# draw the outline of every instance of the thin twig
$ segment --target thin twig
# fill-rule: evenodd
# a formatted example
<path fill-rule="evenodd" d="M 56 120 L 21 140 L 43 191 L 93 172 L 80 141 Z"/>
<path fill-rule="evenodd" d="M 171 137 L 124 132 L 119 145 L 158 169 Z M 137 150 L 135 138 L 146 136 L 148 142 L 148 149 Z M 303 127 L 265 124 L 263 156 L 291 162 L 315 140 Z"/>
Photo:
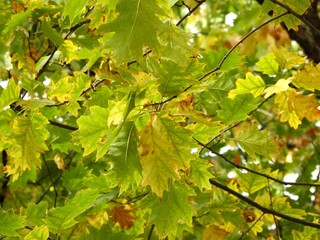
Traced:
<path fill-rule="evenodd" d="M 249 198 L 248 198 L 228 187 L 219 183 L 213 179 L 209 179 L 210 183 L 215 186 L 242 200 L 266 214 L 272 214 L 278 217 L 282 218 L 291 222 L 297 223 L 302 225 L 320 229 L 320 224 L 315 223 L 311 222 L 301 219 L 290 216 L 265 207 L 254 201 Z"/>
<path fill-rule="evenodd" d="M 286 182 L 275 178 L 268 175 L 251 169 L 244 166 L 239 165 L 228 159 L 224 156 L 224 155 L 212 150 L 212 149 L 199 141 L 197 139 L 193 138 L 199 145 L 205 148 L 215 154 L 221 158 L 225 161 L 232 165 L 238 169 L 246 170 L 247 171 L 252 173 L 266 178 L 275 182 L 279 183 L 283 185 L 305 186 L 314 187 L 320 187 L 320 184 L 312 183 L 291 182 Z"/>
<path fill-rule="evenodd" d="M 185 14 L 176 24 L 177 27 L 181 25 L 183 22 L 185 20 L 203 4 L 206 0 L 200 0 L 202 1 L 197 1 L 198 3 L 197 5 L 188 11 L 189 12 Z M 146 51 L 143 55 L 143 57 L 144 57 L 150 54 L 153 51 L 150 49 Z M 129 66 L 137 62 L 137 60 L 133 60 L 129 62 L 128 61 L 127 66 Z"/>
<path fill-rule="evenodd" d="M 188 13 L 183 16 L 176 24 L 176 26 L 182 25 L 181 24 L 182 22 L 190 16 L 191 16 L 191 14 L 197 10 L 206 0 L 202 0 L 204 1 L 198 1 L 197 5 L 191 9 L 189 9 Z"/>
<path fill-rule="evenodd" d="M 233 51 L 244 41 L 254 33 L 258 30 L 260 29 L 271 22 L 272 22 L 288 14 L 288 12 L 286 12 L 270 19 L 251 31 L 247 34 L 230 49 L 220 62 L 217 67 L 206 73 L 197 80 L 199 82 L 216 72 L 221 69 L 221 68 L 223 64 Z M 154 103 L 153 105 L 161 105 L 171 101 L 172 100 L 178 97 L 178 95 L 174 95 L 166 100 L 158 103 Z M 193 88 L 193 84 L 191 84 L 182 91 L 185 92 L 191 88 L 192 86 Z"/>
<path fill-rule="evenodd" d="M 214 137 L 204 145 L 206 146 L 210 146 L 212 142 L 213 142 L 218 138 L 219 138 L 225 133 L 229 131 L 237 126 L 242 122 L 244 121 L 239 121 L 235 123 L 230 126 L 229 126 L 222 130 L 219 134 Z M 274 94 L 265 99 L 254 109 L 252 111 L 248 113 L 248 117 L 249 116 L 262 106 L 262 105 L 274 96 L 276 94 Z M 200 152 L 200 154 L 203 150 L 203 149 Z"/>

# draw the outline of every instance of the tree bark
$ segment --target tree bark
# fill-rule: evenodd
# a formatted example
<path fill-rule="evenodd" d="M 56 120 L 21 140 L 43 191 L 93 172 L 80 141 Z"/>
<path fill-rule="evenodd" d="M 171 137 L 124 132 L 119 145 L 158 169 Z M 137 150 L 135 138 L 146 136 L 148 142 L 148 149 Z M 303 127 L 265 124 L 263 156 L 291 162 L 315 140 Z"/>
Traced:
<path fill-rule="evenodd" d="M 296 41 L 300 46 L 309 59 L 314 61 L 316 63 L 320 63 L 320 36 L 304 23 L 302 22 L 299 27 L 298 31 L 290 30 L 282 23 L 282 27 L 287 31 L 291 39 Z M 315 27 L 320 30 L 320 19 L 318 15 L 318 6 L 319 0 L 314 0 L 310 8 L 306 12 L 303 17 L 307 20 Z M 256 0 L 259 4 L 263 4 L 264 0 Z M 268 13 L 271 15 L 273 13 Z"/>

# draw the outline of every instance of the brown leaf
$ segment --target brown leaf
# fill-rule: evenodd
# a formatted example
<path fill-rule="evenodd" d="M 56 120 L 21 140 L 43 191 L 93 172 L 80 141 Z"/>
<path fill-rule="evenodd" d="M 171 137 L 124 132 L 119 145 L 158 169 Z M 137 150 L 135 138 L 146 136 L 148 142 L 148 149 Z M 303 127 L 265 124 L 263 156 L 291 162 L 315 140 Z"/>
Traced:
<path fill-rule="evenodd" d="M 127 206 L 116 206 L 112 208 L 109 215 L 115 223 L 119 223 L 119 225 L 123 228 L 129 228 L 133 226 L 134 224 L 133 220 L 138 218 L 133 214 L 133 213 L 131 209 L 130 210 L 130 206 L 126 205 Z"/>

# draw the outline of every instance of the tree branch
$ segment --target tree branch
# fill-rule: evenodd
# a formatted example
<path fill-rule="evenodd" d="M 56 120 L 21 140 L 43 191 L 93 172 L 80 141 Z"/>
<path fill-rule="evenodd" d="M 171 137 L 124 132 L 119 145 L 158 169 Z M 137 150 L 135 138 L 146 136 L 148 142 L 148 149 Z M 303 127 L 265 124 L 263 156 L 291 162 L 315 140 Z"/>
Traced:
<path fill-rule="evenodd" d="M 275 178 L 268 175 L 251 169 L 244 166 L 239 165 L 228 159 L 224 156 L 224 155 L 212 150 L 211 148 L 197 140 L 198 139 L 193 138 L 199 145 L 205 148 L 218 156 L 228 163 L 239 169 L 245 170 L 252 173 L 266 178 L 267 179 L 272 180 L 283 185 L 305 186 L 314 187 L 320 187 L 320 184 L 312 183 L 291 182 L 286 182 Z"/>
<path fill-rule="evenodd" d="M 9 177 L 8 176 L 4 176 L 2 180 L 2 183 L 0 195 L 0 206 L 2 207 L 6 197 L 6 195 L 8 188 Z M 7 150 L 2 150 L 2 164 L 4 168 L 6 166 L 8 161 L 8 157 L 6 151 Z"/>
<path fill-rule="evenodd" d="M 260 29 L 271 22 L 272 22 L 288 14 L 288 12 L 286 12 L 270 19 L 251 31 L 247 34 L 230 49 L 220 62 L 217 67 L 210 71 L 206 73 L 198 79 L 198 83 L 212 74 L 216 72 L 221 68 L 223 64 L 233 51 L 244 41 L 250 36 L 258 30 Z M 154 105 L 162 105 L 178 97 L 178 95 L 175 95 L 169 98 L 164 101 L 157 103 L 152 104 Z M 185 92 L 190 89 L 194 85 L 190 85 L 184 89 L 183 92 Z"/>
<path fill-rule="evenodd" d="M 181 25 L 185 19 L 186 19 L 194 12 L 205 2 L 207 1 L 205 0 L 199 0 L 201 1 L 196 1 L 198 2 L 196 6 L 189 10 L 189 12 L 182 17 L 176 24 L 177 27 Z M 153 51 L 150 49 L 144 53 L 143 56 L 144 57 L 151 53 Z M 133 60 L 129 62 L 128 61 L 127 66 L 133 65 L 132 64 L 137 62 L 137 60 Z"/>
<path fill-rule="evenodd" d="M 75 131 L 79 129 L 76 127 L 75 127 L 68 125 L 63 124 L 55 121 L 49 120 L 48 120 L 50 124 L 55 126 L 70 130 Z"/>
<path fill-rule="evenodd" d="M 277 0 L 270 0 L 274 3 L 278 5 L 287 10 L 287 12 L 294 16 L 303 22 L 315 32 L 313 33 L 316 33 L 319 37 L 320 35 L 320 30 L 317 28 L 311 23 L 302 15 L 299 14 L 289 7 L 281 2 L 280 2 Z"/>
<path fill-rule="evenodd" d="M 181 24 L 182 22 L 190 16 L 191 16 L 191 14 L 197 10 L 206 0 L 202 0 L 200 1 L 196 1 L 198 2 L 196 6 L 191 9 L 189 9 L 189 12 L 182 17 L 176 24 L 176 26 L 182 25 Z"/>
<path fill-rule="evenodd" d="M 252 200 L 229 188 L 228 187 L 217 182 L 213 179 L 209 179 L 210 183 L 215 186 L 242 200 L 252 206 L 258 209 L 264 213 L 267 214 L 271 214 L 289 221 L 292 222 L 315 228 L 320 229 L 320 224 L 315 223 L 311 222 L 301 219 L 290 216 L 265 207 Z"/>

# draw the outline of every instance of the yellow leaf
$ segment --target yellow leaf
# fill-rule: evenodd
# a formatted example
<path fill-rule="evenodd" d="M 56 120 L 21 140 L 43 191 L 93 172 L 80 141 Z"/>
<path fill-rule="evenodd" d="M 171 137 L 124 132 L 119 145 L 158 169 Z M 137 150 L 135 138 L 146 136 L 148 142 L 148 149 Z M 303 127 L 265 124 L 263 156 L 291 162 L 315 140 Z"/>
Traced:
<path fill-rule="evenodd" d="M 202 240 L 227 240 L 226 234 L 227 236 L 228 232 L 222 229 L 215 225 L 210 225 L 212 226 L 207 227 L 204 231 L 202 235 Z"/>
<path fill-rule="evenodd" d="M 307 90 L 314 91 L 315 89 L 320 90 L 320 64 L 319 64 L 316 66 L 313 65 L 313 62 L 312 62 L 308 64 L 300 71 L 299 71 L 294 75 L 293 82 L 294 85 L 299 88 L 301 87 L 306 89 Z"/>
<path fill-rule="evenodd" d="M 97 229 L 99 229 L 101 228 L 103 224 L 107 223 L 109 219 L 108 216 L 107 212 L 103 211 L 102 211 L 100 212 L 99 212 L 94 215 L 92 215 L 86 216 L 86 219 L 89 223 L 91 225 Z"/>
<path fill-rule="evenodd" d="M 66 168 L 67 166 L 64 161 L 64 160 L 58 152 L 54 157 L 54 161 L 56 164 L 59 170 L 60 168 L 61 170 Z"/>
<path fill-rule="evenodd" d="M 181 161 L 175 145 L 173 145 L 170 139 L 158 129 L 152 126 L 147 126 L 140 131 L 140 143 L 139 150 L 141 158 L 141 162 L 143 170 L 143 176 L 142 185 L 145 186 L 150 185 L 153 192 L 160 197 L 162 197 L 164 189 L 165 190 L 169 191 L 168 180 L 171 179 L 179 179 L 178 171 L 181 167 Z"/>
<path fill-rule="evenodd" d="M 264 91 L 265 95 L 264 97 L 267 98 L 271 96 L 272 94 L 281 92 L 286 91 L 289 87 L 289 83 L 290 85 L 291 80 L 287 79 L 280 79 L 276 84 L 270 87 L 269 87 Z"/>
<path fill-rule="evenodd" d="M 313 94 L 308 95 L 304 95 L 300 92 L 296 92 L 296 90 L 290 88 L 286 91 L 278 94 L 277 95 L 274 102 L 278 104 L 278 108 L 281 114 L 280 121 L 284 122 L 288 121 L 290 125 L 296 129 L 301 122 L 304 117 L 309 121 L 315 121 L 320 120 L 320 112 L 319 108 L 320 104 L 316 100 L 316 96 Z"/>
<path fill-rule="evenodd" d="M 273 51 L 276 57 L 276 60 L 279 64 L 281 69 L 292 69 L 294 66 L 299 65 L 305 63 L 305 57 L 302 57 L 283 48 L 276 48 L 278 49 L 274 49 Z"/>
<path fill-rule="evenodd" d="M 263 80 L 259 75 L 255 76 L 250 72 L 248 72 L 245 79 L 238 79 L 236 82 L 236 88 L 231 90 L 229 93 L 228 97 L 232 99 L 234 99 L 237 95 L 241 94 L 250 93 L 255 97 L 257 97 L 262 94 L 263 91 L 265 87 L 265 84 Z"/>

